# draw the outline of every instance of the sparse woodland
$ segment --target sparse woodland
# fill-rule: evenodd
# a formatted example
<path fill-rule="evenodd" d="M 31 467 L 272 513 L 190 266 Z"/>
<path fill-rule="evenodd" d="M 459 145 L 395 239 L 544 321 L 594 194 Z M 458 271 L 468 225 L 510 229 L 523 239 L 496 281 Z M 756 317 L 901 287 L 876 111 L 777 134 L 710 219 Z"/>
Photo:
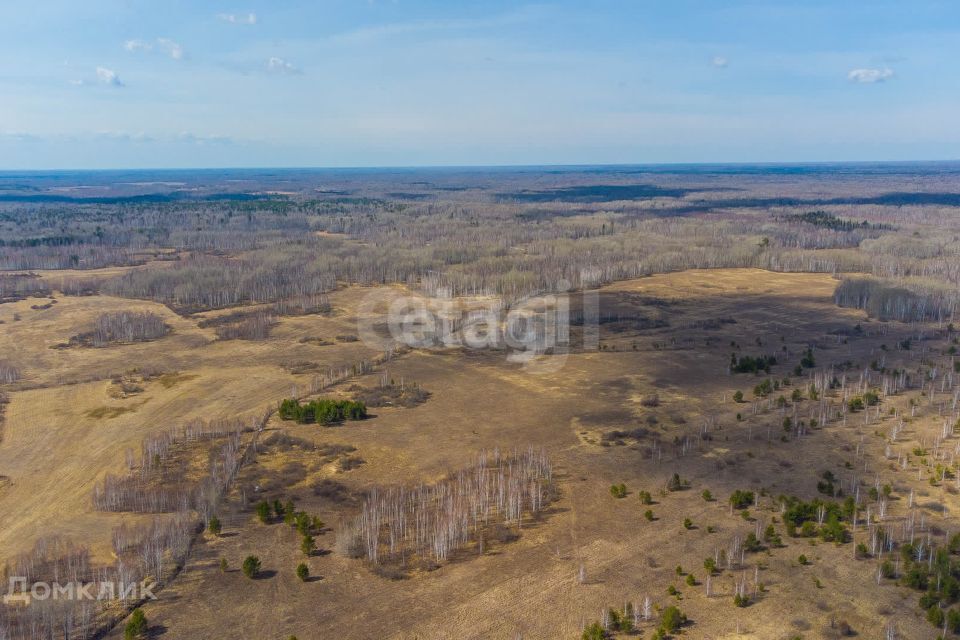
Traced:
<path fill-rule="evenodd" d="M 586 186 L 529 191 L 522 176 L 503 176 L 499 191 L 491 192 L 480 177 L 463 175 L 461 189 L 431 192 L 429 200 L 391 200 L 391 185 L 371 181 L 364 194 L 353 197 L 296 196 L 186 202 L 101 202 L 85 205 L 7 204 L 0 207 L 0 269 L 90 269 L 111 265 L 138 265 L 151 260 L 172 261 L 165 269 L 135 269 L 117 277 L 66 277 L 57 287 L 66 293 L 87 293 L 98 290 L 115 295 L 161 301 L 182 313 L 254 303 L 280 303 L 323 295 L 342 283 L 381 284 L 395 282 L 418 284 L 425 292 L 494 293 L 513 299 L 562 286 L 589 287 L 602 283 L 691 268 L 756 267 L 770 270 L 868 274 L 875 279 L 839 288 L 837 300 L 885 317 L 949 319 L 957 307 L 960 278 L 956 201 L 938 192 L 925 199 L 898 193 L 867 196 L 857 192 L 856 178 L 809 176 L 787 185 L 748 175 L 735 178 L 741 191 L 735 198 L 723 193 L 715 176 L 703 176 L 681 189 Z M 37 294 L 45 287 L 28 276 L 0 278 L 0 299 Z M 831 199 L 803 201 L 805 185 L 811 182 L 838 194 Z M 581 184 L 591 176 L 572 174 L 564 179 Z M 617 200 L 617 196 L 637 193 L 649 198 Z M 900 176 L 892 175 L 889 188 L 897 188 Z M 663 178 L 654 174 L 641 178 L 654 183 Z M 913 175 L 902 182 L 914 190 Z M 930 177 L 930 190 L 943 187 Z"/>
<path fill-rule="evenodd" d="M 102 314 L 95 321 L 93 330 L 89 335 L 89 339 L 92 346 L 99 347 L 118 342 L 137 342 L 151 340 L 164 336 L 169 332 L 169 326 L 164 322 L 162 317 L 150 312 L 139 313 L 119 312 Z"/>
<path fill-rule="evenodd" d="M 138 460 L 134 460 L 132 452 L 127 453 L 129 471 L 125 476 L 106 475 L 94 489 L 92 499 L 95 508 L 105 511 L 156 513 L 195 511 L 205 518 L 212 514 L 220 497 L 232 481 L 240 467 L 245 451 L 241 436 L 245 432 L 254 431 L 265 421 L 264 417 L 244 419 L 207 421 L 199 420 L 144 440 Z M 199 443 L 207 473 L 198 481 L 186 480 L 187 475 L 194 463 L 192 448 Z"/>
<path fill-rule="evenodd" d="M 0 577 L 24 576 L 29 584 L 34 581 L 133 583 L 143 581 L 156 582 L 158 590 L 182 568 L 195 538 L 216 516 L 217 509 L 244 464 L 254 461 L 261 449 L 294 444 L 293 439 L 272 435 L 260 446 L 257 438 L 274 410 L 262 414 L 228 419 L 194 420 L 144 439 L 139 455 L 128 449 L 126 453 L 127 473 L 120 475 L 108 473 L 93 487 L 91 498 L 95 510 L 155 515 L 150 524 L 133 526 L 123 525 L 113 530 L 112 540 L 116 560 L 113 566 L 93 565 L 86 546 L 55 537 L 39 539 L 31 552 L 19 555 Z M 62 631 L 65 637 L 89 638 L 110 628 L 116 621 L 112 602 L 67 601 L 63 602 L 43 600 L 22 610 L 0 605 L 0 637 L 15 640 L 49 636 Z M 389 360 L 395 355 L 391 350 L 376 359 L 334 371 L 313 381 L 311 391 L 345 381 Z M 341 445 L 318 451 L 341 463 L 363 463 L 358 457 L 345 455 L 355 448 Z M 364 405 L 347 401 L 333 404 L 338 410 L 348 406 L 356 417 Z M 296 446 L 315 451 L 311 443 L 298 442 Z M 121 606 L 133 606 L 138 602 L 121 600 Z"/>
<path fill-rule="evenodd" d="M 338 550 L 346 556 L 364 558 L 373 565 L 392 564 L 405 568 L 429 565 L 446 561 L 455 553 L 469 545 L 476 545 L 480 554 L 493 538 L 501 542 L 510 537 L 501 527 L 523 530 L 525 518 L 537 518 L 556 496 L 549 459 L 543 451 L 528 451 L 504 456 L 498 451 L 481 453 L 474 467 L 459 471 L 453 476 L 436 484 L 413 487 L 383 487 L 372 490 L 354 521 L 343 525 L 337 535 Z"/>
<path fill-rule="evenodd" d="M 119 477 L 108 474 L 94 489 L 92 499 L 95 508 L 108 511 L 126 511 L 157 515 L 146 524 L 132 525 L 122 524 L 111 532 L 116 563 L 107 566 L 92 563 L 84 545 L 54 537 L 38 539 L 32 551 L 18 556 L 6 566 L 6 576 L 24 576 L 28 582 L 87 583 L 91 582 L 130 585 L 144 581 L 157 584 L 158 590 L 182 567 L 194 538 L 211 516 L 238 469 L 247 449 L 241 444 L 240 434 L 262 424 L 262 418 L 246 420 L 224 421 L 196 421 L 144 441 L 139 460 L 130 452 L 126 453 L 130 472 Z M 61 629 L 66 637 L 88 638 L 113 620 L 109 602 L 37 600 L 23 609 L 0 608 L 0 636 L 13 639 L 39 637 Z M 211 460 L 206 475 L 196 482 L 182 480 L 189 465 L 189 454 L 193 445 L 202 445 L 196 453 Z M 137 604 L 133 594 L 123 604 Z"/>
<path fill-rule="evenodd" d="M 113 565 L 102 565 L 91 562 L 89 550 L 84 546 L 58 537 L 40 538 L 31 551 L 19 555 L 7 564 L 3 577 L 6 584 L 8 576 L 26 577 L 27 583 L 56 581 L 61 584 L 113 583 L 116 596 L 123 605 L 135 605 L 140 592 L 126 590 L 127 585 L 157 583 L 157 589 L 174 576 L 185 561 L 197 528 L 197 520 L 184 514 L 158 519 L 137 526 L 121 525 L 112 531 L 113 549 L 116 559 Z M 92 599 L 65 600 L 47 599 L 34 601 L 27 607 L 0 607 L 0 632 L 12 640 L 45 637 L 89 638 L 115 615 L 104 608 L 104 603 L 94 600 L 98 594 L 95 587 Z"/>
<path fill-rule="evenodd" d="M 51 295 L 31 308 L 41 315 L 60 297 L 100 294 L 160 302 L 221 340 L 270 341 L 272 329 L 291 316 L 331 315 L 333 292 L 344 286 L 403 284 L 432 295 L 500 294 L 510 303 L 537 292 L 584 288 L 672 271 L 734 267 L 833 274 L 835 305 L 866 311 L 863 322 L 819 334 L 803 345 L 729 341 L 738 319 L 725 317 L 683 326 L 696 335 L 682 345 L 672 341 L 669 302 L 601 312 L 604 348 L 626 358 L 638 350 L 694 353 L 729 389 L 726 396 L 697 398 L 695 419 L 677 408 L 680 389 L 667 382 L 641 394 L 626 413 L 616 406 L 578 433 L 590 456 L 628 459 L 652 480 L 640 488 L 559 465 L 565 476 L 610 502 L 606 518 L 710 543 L 708 556 L 674 558 L 674 549 L 660 549 L 647 565 L 677 565 L 676 581 L 583 612 L 582 638 L 613 638 L 653 632 L 663 638 L 698 624 L 697 598 L 724 602 L 733 616 L 765 602 L 771 559 L 783 561 L 820 589 L 816 545 L 842 550 L 859 567 L 869 567 L 870 587 L 902 589 L 937 633 L 960 633 L 960 534 L 948 516 L 960 489 L 960 365 L 956 327 L 960 288 L 960 196 L 949 192 L 950 178 L 893 174 L 882 184 L 829 173 L 804 177 L 547 174 L 508 173 L 496 180 L 469 172 L 401 185 L 414 196 L 404 197 L 393 178 L 352 179 L 297 177 L 288 196 L 109 199 L 0 204 L 0 304 Z M 264 398 L 263 413 L 159 427 L 125 456 L 126 467 L 99 474 L 89 497 L 95 511 L 137 515 L 112 530 L 112 563 L 95 563 L 83 543 L 49 535 L 9 562 L 5 573 L 38 580 L 169 581 L 183 566 L 203 529 L 219 537 L 221 508 L 232 489 L 245 518 L 263 523 L 287 518 L 301 536 L 295 575 L 308 588 L 319 535 L 328 534 L 337 553 L 369 568 L 375 578 L 419 579 L 456 560 L 489 554 L 550 519 L 565 490 L 541 441 L 509 454 L 494 450 L 432 482 L 349 484 L 376 460 L 366 449 L 290 435 L 343 434 L 377 425 L 374 419 L 338 430 L 301 426 L 365 420 L 370 406 L 425 412 L 436 402 L 420 385 L 381 374 L 379 386 L 345 385 L 408 351 L 400 348 L 353 364 L 332 364 L 312 355 L 279 363 L 295 382 L 281 397 Z M 93 602 L 49 602 L 20 609 L 0 605 L 0 639 L 89 637 L 112 626 L 116 613 Z M 72 342 L 90 348 L 175 338 L 161 314 L 133 311 L 103 313 Z M 279 501 L 288 486 L 299 484 L 337 514 L 335 534 Z M 0 359 L 0 436 L 6 400 L 32 379 L 31 365 L 16 354 Z M 804 442 L 835 437 L 842 465 L 798 464 Z M 690 465 L 708 455 L 712 477 L 738 483 L 731 493 L 687 477 Z M 558 551 L 556 561 L 577 564 L 566 582 L 587 594 L 593 565 Z M 270 474 L 244 476 L 253 461 L 280 453 L 300 456 Z M 769 490 L 753 479 L 770 469 L 802 485 L 798 491 Z M 897 639 L 897 615 L 883 613 L 883 637 Z M 676 504 L 709 510 L 669 519 Z M 333 347 L 329 340 L 305 338 L 297 348 Z M 271 348 L 265 344 L 215 342 L 215 347 Z M 258 578 L 260 556 L 240 569 Z M 278 430 L 259 438 L 273 413 Z M 870 340 L 865 360 L 851 348 Z M 829 633 L 851 630 L 842 620 Z M 62 276 L 31 272 L 66 269 Z"/>

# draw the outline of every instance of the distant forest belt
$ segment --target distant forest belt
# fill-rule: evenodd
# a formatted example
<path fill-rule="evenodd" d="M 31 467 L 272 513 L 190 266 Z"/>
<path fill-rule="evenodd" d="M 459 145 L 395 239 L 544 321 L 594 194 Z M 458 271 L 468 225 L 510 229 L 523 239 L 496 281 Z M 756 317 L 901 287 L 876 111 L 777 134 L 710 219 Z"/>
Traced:
<path fill-rule="evenodd" d="M 688 198 L 688 202 L 697 203 L 689 208 L 703 210 L 729 208 L 761 208 L 789 206 L 794 207 L 813 207 L 831 205 L 881 205 L 885 206 L 924 205 L 960 206 L 960 193 L 945 192 L 941 193 L 927 193 L 897 192 L 868 197 L 806 198 L 732 198 L 718 199 Z M 583 202 L 594 203 L 630 200 L 648 200 L 654 198 L 677 198 L 715 190 L 681 189 L 661 188 L 649 185 L 617 186 L 594 185 L 582 187 L 570 187 L 550 190 L 503 193 L 497 194 L 501 199 L 525 202 Z M 412 194 L 397 194 L 408 196 Z"/>
<path fill-rule="evenodd" d="M 42 194 L 0 194 L 0 202 L 35 203 L 107 204 L 113 204 L 117 205 L 128 204 L 161 203 L 183 201 L 194 201 L 200 204 L 209 202 L 226 201 L 243 201 L 280 199 L 280 197 L 246 193 L 224 193 L 199 196 L 191 194 L 178 194 L 149 194 L 125 196 L 100 196 L 82 197 Z"/>
<path fill-rule="evenodd" d="M 947 188 L 957 176 L 942 168 L 924 174 L 915 167 L 883 169 L 853 166 L 805 171 L 775 168 L 679 170 L 605 169 L 417 171 L 289 171 L 236 173 L 246 182 L 243 192 L 230 192 L 231 172 L 176 172 L 180 186 L 136 192 L 128 176 L 116 177 L 118 196 L 108 195 L 110 175 L 16 176 L 16 192 L 0 194 L 0 270 L 86 270 L 143 263 L 144 251 L 174 251 L 179 255 L 163 269 L 139 268 L 118 275 L 63 279 L 64 294 L 99 293 L 161 302 L 182 313 L 277 302 L 297 296 L 319 296 L 343 284 L 415 283 L 428 295 L 494 294 L 510 302 L 560 287 L 583 288 L 660 273 L 697 268 L 755 268 L 786 272 L 864 273 L 881 281 L 865 297 L 838 296 L 838 301 L 896 320 L 950 318 L 956 309 L 960 278 L 960 195 Z M 0 300 L 48 293 L 47 284 L 0 276 Z M 85 198 L 59 193 L 72 179 L 92 186 L 94 197 Z M 875 193 L 876 176 L 883 175 L 886 193 Z M 875 306 L 879 297 L 904 298 Z"/>

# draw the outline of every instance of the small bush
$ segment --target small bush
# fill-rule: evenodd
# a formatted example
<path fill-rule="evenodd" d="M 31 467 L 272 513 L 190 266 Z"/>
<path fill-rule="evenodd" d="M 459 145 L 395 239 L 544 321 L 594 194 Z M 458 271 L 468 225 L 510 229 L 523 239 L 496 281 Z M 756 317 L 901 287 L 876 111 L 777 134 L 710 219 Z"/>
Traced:
<path fill-rule="evenodd" d="M 211 516 L 208 523 L 208 530 L 211 534 L 215 536 L 219 536 L 222 530 L 222 526 L 221 522 L 217 516 Z"/>
<path fill-rule="evenodd" d="M 130 619 L 127 623 L 124 629 L 124 636 L 125 640 L 132 640 L 143 637 L 147 631 L 147 621 L 142 609 L 136 608 L 132 613 Z"/>
<path fill-rule="evenodd" d="M 734 509 L 744 509 L 754 504 L 755 496 L 754 492 L 750 491 L 737 490 L 730 496 L 729 501 Z"/>
<path fill-rule="evenodd" d="M 269 523 L 271 516 L 271 510 L 270 505 L 265 501 L 261 501 L 263 502 L 258 503 L 256 509 L 256 513 L 259 520 L 263 523 Z"/>
<path fill-rule="evenodd" d="M 581 636 L 582 640 L 605 640 L 607 636 L 606 632 L 599 622 L 595 622 L 585 628 Z"/>
<path fill-rule="evenodd" d="M 305 563 L 300 563 L 296 568 L 296 575 L 300 580 L 305 582 L 309 577 L 309 568 Z"/>
<path fill-rule="evenodd" d="M 755 553 L 761 551 L 763 547 L 759 540 L 753 532 L 750 532 L 747 536 L 744 542 L 744 548 L 746 552 Z"/>
<path fill-rule="evenodd" d="M 666 487 L 668 491 L 678 491 L 685 488 L 689 486 L 689 482 L 681 478 L 678 473 L 674 473 L 668 481 Z"/>
<path fill-rule="evenodd" d="M 882 563 L 880 567 L 880 573 L 884 578 L 891 579 L 895 577 L 895 567 L 893 563 L 888 560 Z"/>
<path fill-rule="evenodd" d="M 766 527 L 764 534 L 764 540 L 769 544 L 774 547 L 778 547 L 782 546 L 782 541 L 780 536 L 777 532 L 773 524 L 771 524 Z"/>
<path fill-rule="evenodd" d="M 753 394 L 758 397 L 764 398 L 768 396 L 773 390 L 773 385 L 769 379 L 767 379 L 755 386 L 753 390 Z"/>
<path fill-rule="evenodd" d="M 610 492 L 612 496 L 619 499 L 624 498 L 627 494 L 627 489 L 624 483 L 619 484 L 611 485 Z"/>
<path fill-rule="evenodd" d="M 960 632 L 960 610 L 956 609 L 950 609 L 947 613 L 946 618 L 947 628 L 954 633 Z"/>
<path fill-rule="evenodd" d="M 256 556 L 250 555 L 245 558 L 241 568 L 244 575 L 251 579 L 256 578 L 260 571 L 261 567 L 261 560 Z"/>
<path fill-rule="evenodd" d="M 658 395 L 654 393 L 650 395 L 644 396 L 641 400 L 641 405 L 645 407 L 652 408 L 660 406 L 660 400 Z"/>
<path fill-rule="evenodd" d="M 293 521 L 293 525 L 299 534 L 306 535 L 310 533 L 312 529 L 312 522 L 307 513 L 301 511 L 294 514 Z"/>
<path fill-rule="evenodd" d="M 932 604 L 927 611 L 926 617 L 929 623 L 937 628 L 943 627 L 945 616 L 943 611 L 938 604 Z"/>
<path fill-rule="evenodd" d="M 837 629 L 838 633 L 841 637 L 848 637 L 856 635 L 850 624 L 842 620 L 837 622 L 833 626 Z"/>
<path fill-rule="evenodd" d="M 662 611 L 660 629 L 666 633 L 674 633 L 679 630 L 682 625 L 686 623 L 687 619 L 685 615 L 680 611 L 678 607 L 671 605 Z"/>

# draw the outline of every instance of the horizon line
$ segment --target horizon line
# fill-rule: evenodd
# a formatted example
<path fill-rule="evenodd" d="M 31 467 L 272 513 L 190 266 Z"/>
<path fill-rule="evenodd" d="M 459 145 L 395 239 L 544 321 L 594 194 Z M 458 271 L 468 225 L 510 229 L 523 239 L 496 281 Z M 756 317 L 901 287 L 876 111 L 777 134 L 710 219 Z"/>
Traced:
<path fill-rule="evenodd" d="M 960 164 L 960 158 L 948 159 L 908 160 L 852 160 L 766 161 L 706 161 L 684 162 L 574 163 L 465 164 L 359 165 L 262 165 L 222 166 L 113 167 L 93 168 L 66 167 L 54 168 L 0 168 L 0 175 L 16 173 L 36 173 L 98 172 L 143 171 L 267 171 L 340 171 L 387 170 L 448 170 L 539 169 L 547 168 L 554 169 L 645 167 L 797 167 L 812 166 L 903 165 Z"/>

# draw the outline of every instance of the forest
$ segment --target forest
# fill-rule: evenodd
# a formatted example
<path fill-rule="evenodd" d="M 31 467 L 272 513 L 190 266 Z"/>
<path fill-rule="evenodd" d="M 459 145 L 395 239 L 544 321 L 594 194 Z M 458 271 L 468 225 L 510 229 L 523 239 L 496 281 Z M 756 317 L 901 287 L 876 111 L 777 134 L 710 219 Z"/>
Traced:
<path fill-rule="evenodd" d="M 235 200 L 201 192 L 189 200 L 160 198 L 76 199 L 69 202 L 0 201 L 0 268 L 22 273 L 0 277 L 0 299 L 42 293 L 51 285 L 29 278 L 31 270 L 70 269 L 54 286 L 71 295 L 95 292 L 161 302 L 182 314 L 246 304 L 274 303 L 299 296 L 321 296 L 343 284 L 412 283 L 425 292 L 493 293 L 511 300 L 564 287 L 585 287 L 676 270 L 739 267 L 831 273 L 843 280 L 836 301 L 892 318 L 948 318 L 957 310 L 960 258 L 956 236 L 960 233 L 953 203 L 940 196 L 945 176 L 937 173 L 918 183 L 932 193 L 929 199 L 850 196 L 858 178 L 842 171 L 801 173 L 786 182 L 777 174 L 650 173 L 582 172 L 573 169 L 552 174 L 524 172 L 498 174 L 494 180 L 480 173 L 381 175 L 359 182 L 338 175 L 326 181 L 326 195 L 309 188 L 327 175 L 296 175 L 299 192 L 281 196 L 253 192 Z M 891 169 L 885 177 L 891 193 L 917 183 L 916 176 Z M 120 275 L 101 275 L 95 270 L 111 266 L 134 266 Z M 834 195 L 816 200 L 799 197 L 811 188 Z M 846 274 L 858 274 L 856 282 L 846 283 Z"/>

